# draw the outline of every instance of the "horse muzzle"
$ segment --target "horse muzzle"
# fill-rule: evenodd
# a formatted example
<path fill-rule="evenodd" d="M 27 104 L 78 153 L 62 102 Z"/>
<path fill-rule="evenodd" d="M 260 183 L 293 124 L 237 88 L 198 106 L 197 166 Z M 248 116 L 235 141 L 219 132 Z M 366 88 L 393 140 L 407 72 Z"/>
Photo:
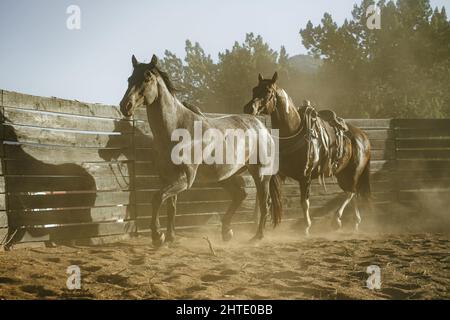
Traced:
<path fill-rule="evenodd" d="M 125 104 L 124 103 L 120 103 L 120 110 L 123 116 L 127 118 L 129 118 L 133 115 L 132 114 L 133 107 L 131 102 L 129 102 Z"/>
<path fill-rule="evenodd" d="M 244 112 L 245 114 L 249 114 L 254 116 L 258 115 L 258 108 L 256 103 L 253 102 L 255 101 L 251 101 L 245 105 L 244 108 Z"/>

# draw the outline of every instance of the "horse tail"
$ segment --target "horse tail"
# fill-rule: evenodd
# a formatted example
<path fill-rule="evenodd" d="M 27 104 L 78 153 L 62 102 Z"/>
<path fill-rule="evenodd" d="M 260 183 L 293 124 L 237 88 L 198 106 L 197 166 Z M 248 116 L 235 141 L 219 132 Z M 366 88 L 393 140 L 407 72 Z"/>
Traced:
<path fill-rule="evenodd" d="M 369 156 L 368 161 L 358 181 L 357 186 L 357 195 L 367 201 L 370 201 L 371 197 L 370 176 L 370 164 L 371 160 Z"/>
<path fill-rule="evenodd" d="M 272 176 L 270 180 L 269 186 L 269 190 L 271 201 L 271 211 L 272 219 L 274 227 L 281 223 L 283 213 L 282 198 L 282 178 L 278 174 Z"/>

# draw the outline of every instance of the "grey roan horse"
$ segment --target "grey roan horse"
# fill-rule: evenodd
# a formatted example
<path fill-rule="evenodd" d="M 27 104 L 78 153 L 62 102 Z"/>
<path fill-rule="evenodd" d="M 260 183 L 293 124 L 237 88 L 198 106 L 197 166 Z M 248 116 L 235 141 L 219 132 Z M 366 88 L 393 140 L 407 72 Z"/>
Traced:
<path fill-rule="evenodd" d="M 281 199 L 281 184 L 277 175 L 264 175 L 262 168 L 268 164 L 261 162 L 259 156 L 257 163 L 249 161 L 255 149 L 246 146 L 244 163 L 230 164 L 223 164 L 187 163 L 175 164 L 171 156 L 174 145 L 171 136 L 175 129 L 185 129 L 194 137 L 194 123 L 201 123 L 203 132 L 209 129 L 216 129 L 222 133 L 229 129 L 252 130 L 265 134 L 267 139 L 273 139 L 261 121 L 249 115 L 233 115 L 217 118 L 207 117 L 200 112 L 181 103 L 175 96 L 175 89 L 167 75 L 157 65 L 157 58 L 154 54 L 150 63 L 140 63 L 132 56 L 133 72 L 128 81 L 128 88 L 120 104 L 121 113 L 126 117 L 132 116 L 136 109 L 143 105 L 146 109 L 148 119 L 153 136 L 153 145 L 155 156 L 155 163 L 162 182 L 162 187 L 155 195 L 152 201 L 152 213 L 151 228 L 153 244 L 159 247 L 167 238 L 160 230 L 159 215 L 160 208 L 163 202 L 168 200 L 167 241 L 173 241 L 175 237 L 175 223 L 177 194 L 190 188 L 198 176 L 206 182 L 218 182 L 231 196 L 232 201 L 222 220 L 222 237 L 226 242 L 234 236 L 231 227 L 232 216 L 244 200 L 246 195 L 241 174 L 247 169 L 254 180 L 259 201 L 261 214 L 258 228 L 254 239 L 263 239 L 263 232 L 268 212 L 271 211 L 273 223 L 277 225 L 280 221 L 282 212 Z M 203 147 L 208 145 L 209 141 L 200 141 Z"/>

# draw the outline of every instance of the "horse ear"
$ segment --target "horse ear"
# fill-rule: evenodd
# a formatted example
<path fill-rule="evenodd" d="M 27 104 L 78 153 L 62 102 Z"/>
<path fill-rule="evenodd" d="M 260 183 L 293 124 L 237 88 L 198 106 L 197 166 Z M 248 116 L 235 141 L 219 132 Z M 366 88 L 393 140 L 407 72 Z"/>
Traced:
<path fill-rule="evenodd" d="M 272 83 L 276 83 L 276 82 L 278 79 L 278 74 L 279 73 L 275 72 L 272 78 Z"/>
<path fill-rule="evenodd" d="M 155 66 L 157 65 L 158 61 L 158 59 L 156 55 L 153 55 L 151 61 L 150 65 L 154 67 Z"/>
<path fill-rule="evenodd" d="M 258 74 L 258 80 L 259 82 L 263 81 L 263 78 L 261 74 Z"/>
<path fill-rule="evenodd" d="M 133 54 L 132 57 L 132 63 L 133 67 L 137 67 L 135 66 L 139 63 L 138 62 L 135 56 Z"/>

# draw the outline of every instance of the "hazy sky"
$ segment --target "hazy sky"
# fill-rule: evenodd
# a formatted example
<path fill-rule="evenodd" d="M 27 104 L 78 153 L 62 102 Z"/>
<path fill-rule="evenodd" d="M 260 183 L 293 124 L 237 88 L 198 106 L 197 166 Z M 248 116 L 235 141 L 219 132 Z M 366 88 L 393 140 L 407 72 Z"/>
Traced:
<path fill-rule="evenodd" d="M 310 19 L 315 24 L 319 23 L 324 12 L 329 12 L 338 23 L 349 16 L 354 3 L 361 0 L 220 0 L 130 0 L 126 1 L 96 0 L 0 0 L 0 89 L 12 90 L 31 94 L 76 99 L 81 101 L 117 104 L 126 89 L 126 81 L 131 71 L 131 54 L 135 53 L 139 60 L 149 60 L 153 52 L 161 57 L 166 48 L 184 58 L 184 45 L 186 38 L 198 43 L 216 59 L 218 52 L 231 47 L 236 40 L 242 42 L 247 31 L 259 34 L 275 49 L 285 45 L 290 55 L 305 53 L 298 32 Z M 74 4 L 81 8 L 81 30 L 67 30 L 66 21 L 69 16 L 66 12 L 67 7 Z M 450 0 L 431 0 L 433 6 L 449 5 Z"/>

